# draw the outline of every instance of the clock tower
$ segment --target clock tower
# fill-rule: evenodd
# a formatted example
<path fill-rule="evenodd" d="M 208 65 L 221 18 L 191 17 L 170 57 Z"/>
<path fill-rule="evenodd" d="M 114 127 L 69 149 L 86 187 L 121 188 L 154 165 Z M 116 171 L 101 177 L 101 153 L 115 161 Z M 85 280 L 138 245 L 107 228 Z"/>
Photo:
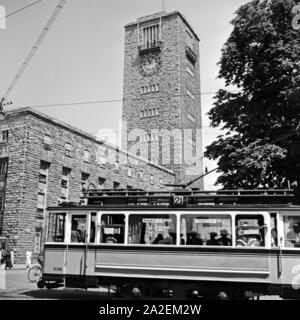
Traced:
<path fill-rule="evenodd" d="M 202 131 L 201 114 L 200 79 L 199 52 L 199 38 L 185 18 L 179 11 L 168 13 L 163 11 L 158 13 L 140 18 L 136 21 L 125 26 L 124 84 L 123 95 L 123 110 L 122 115 L 123 125 L 122 142 L 124 147 L 130 152 L 138 155 L 175 172 L 177 183 L 186 183 L 203 173 Z M 191 186 L 203 189 L 202 179 Z"/>

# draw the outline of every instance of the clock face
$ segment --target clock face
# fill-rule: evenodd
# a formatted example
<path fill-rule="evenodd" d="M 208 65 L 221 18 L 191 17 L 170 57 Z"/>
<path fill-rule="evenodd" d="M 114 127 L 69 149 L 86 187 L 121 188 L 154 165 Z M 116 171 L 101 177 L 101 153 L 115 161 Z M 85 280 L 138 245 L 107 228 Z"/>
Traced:
<path fill-rule="evenodd" d="M 151 54 L 144 57 L 141 64 L 141 71 L 145 76 L 149 76 L 155 74 L 159 67 L 159 60 L 158 56 Z"/>

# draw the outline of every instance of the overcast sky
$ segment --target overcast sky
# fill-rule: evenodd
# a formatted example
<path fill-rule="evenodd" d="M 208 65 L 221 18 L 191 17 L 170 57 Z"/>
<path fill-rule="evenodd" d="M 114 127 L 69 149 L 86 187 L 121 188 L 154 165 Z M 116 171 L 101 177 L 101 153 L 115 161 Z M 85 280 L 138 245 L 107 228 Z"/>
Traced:
<path fill-rule="evenodd" d="M 32 106 L 63 103 L 106 100 L 122 100 L 123 75 L 124 25 L 135 20 L 139 17 L 160 11 L 162 7 L 162 0 L 69 0 L 23 75 L 9 97 L 14 103 L 14 107 Z M 216 79 L 218 72 L 217 64 L 221 55 L 221 49 L 232 29 L 230 22 L 239 6 L 248 2 L 247 0 L 167 0 L 167 12 L 178 10 L 184 14 L 200 38 L 201 93 L 214 92 L 224 87 L 223 81 Z M 39 35 L 59 1 L 55 0 L 45 0 L 25 10 L 6 19 L 6 30 L 0 30 L 0 97 L 4 94 L 16 72 Z M 39 107 L 38 110 L 93 134 L 104 128 L 117 130 L 121 119 L 122 101 L 89 105 L 46 107 Z M 220 132 L 210 127 L 206 114 L 213 105 L 212 95 L 202 94 L 203 140 L 205 146 L 211 143 Z M 0 5 L 4 6 L 7 14 L 34 2 L 34 0 L 0 0 Z M 212 173 L 205 180 L 205 189 L 212 189 L 217 175 Z M 209 170 L 216 166 L 212 161 L 204 161 Z"/>

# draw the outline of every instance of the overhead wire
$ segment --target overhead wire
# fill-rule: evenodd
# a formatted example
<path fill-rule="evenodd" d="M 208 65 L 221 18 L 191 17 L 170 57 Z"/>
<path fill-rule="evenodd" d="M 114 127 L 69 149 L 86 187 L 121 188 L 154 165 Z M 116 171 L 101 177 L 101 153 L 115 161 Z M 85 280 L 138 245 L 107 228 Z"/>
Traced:
<path fill-rule="evenodd" d="M 39 0 L 37 1 L 36 1 L 25 6 L 15 11 L 10 13 L 5 16 L 0 18 L 0 20 L 6 19 L 7 18 L 18 13 L 31 7 L 45 0 Z"/>

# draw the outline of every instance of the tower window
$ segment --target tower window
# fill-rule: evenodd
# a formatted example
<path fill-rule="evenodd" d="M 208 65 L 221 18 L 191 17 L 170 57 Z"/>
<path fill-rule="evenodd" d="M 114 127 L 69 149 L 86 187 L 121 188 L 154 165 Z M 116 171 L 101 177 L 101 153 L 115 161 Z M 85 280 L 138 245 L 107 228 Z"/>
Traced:
<path fill-rule="evenodd" d="M 143 29 L 143 45 L 151 44 L 159 42 L 160 38 L 159 40 L 159 25 L 156 25 L 144 28 Z"/>
<path fill-rule="evenodd" d="M 99 189 L 104 189 L 104 185 L 106 180 L 105 178 L 99 177 L 98 180 L 98 185 Z"/>
<path fill-rule="evenodd" d="M 189 90 L 187 90 L 187 95 L 193 99 L 194 101 L 195 97 L 194 94 Z"/>
<path fill-rule="evenodd" d="M 84 152 L 83 156 L 83 160 L 86 162 L 89 162 L 90 160 L 90 154 L 89 150 L 85 149 Z"/>
<path fill-rule="evenodd" d="M 188 65 L 187 64 L 186 69 L 187 73 L 193 77 L 194 79 L 195 75 L 194 70 L 192 70 L 192 68 Z"/>
<path fill-rule="evenodd" d="M 193 114 L 187 113 L 187 118 L 194 123 L 196 122 L 196 118 L 192 115 Z"/>

